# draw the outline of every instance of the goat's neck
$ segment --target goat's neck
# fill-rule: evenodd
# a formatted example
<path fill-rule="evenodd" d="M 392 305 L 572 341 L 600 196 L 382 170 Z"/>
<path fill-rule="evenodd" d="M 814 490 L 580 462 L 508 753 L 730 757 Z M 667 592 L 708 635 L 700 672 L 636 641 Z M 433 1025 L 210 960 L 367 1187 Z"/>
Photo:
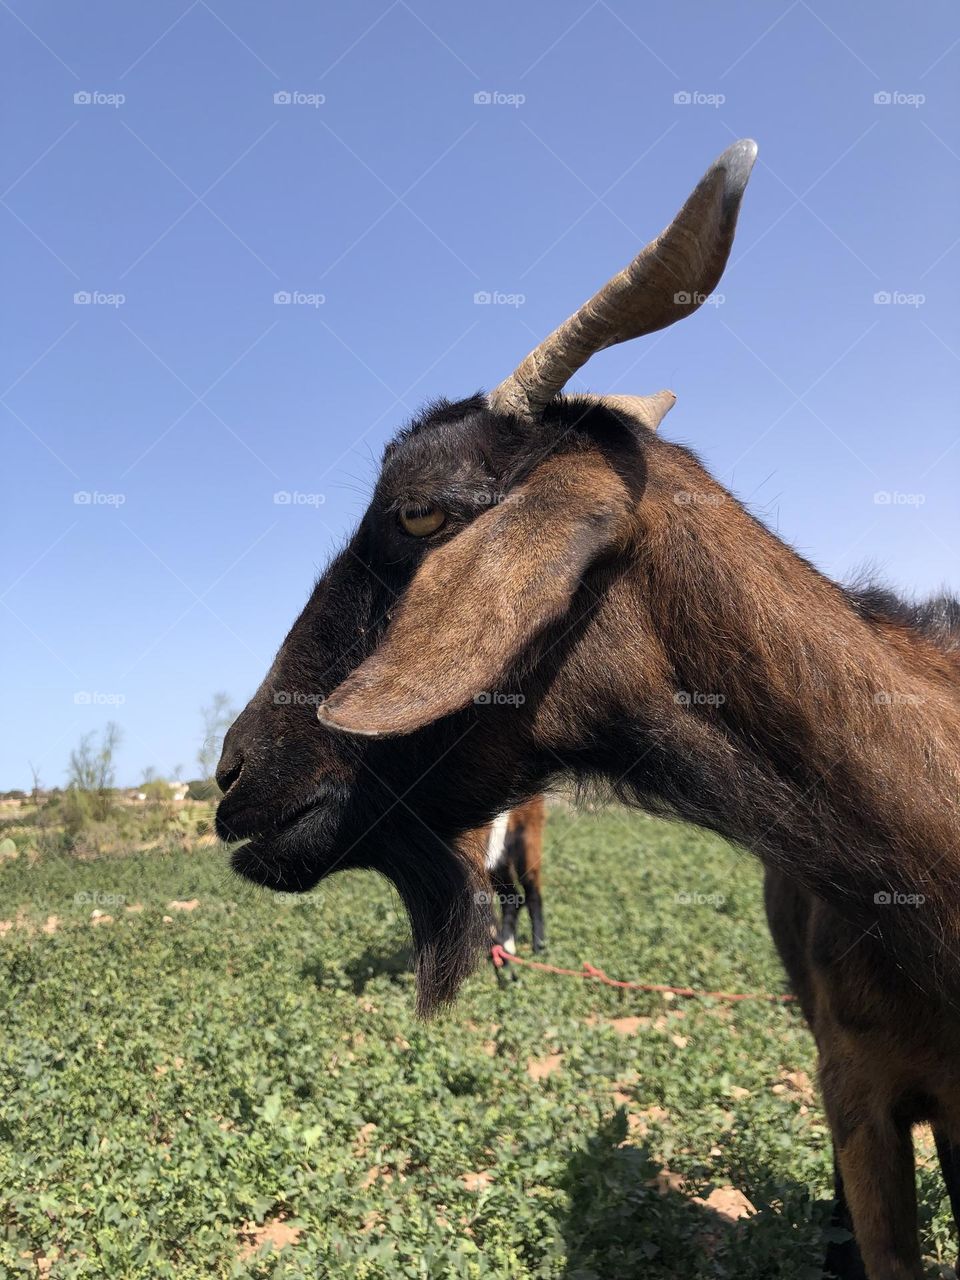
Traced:
<path fill-rule="evenodd" d="M 651 476 L 641 554 L 644 606 L 672 684 L 674 709 L 663 712 L 680 787 L 663 798 L 684 816 L 732 836 L 839 907 L 873 902 L 876 893 L 924 894 L 929 906 L 922 923 L 941 929 L 948 915 L 960 957 L 960 913 L 949 909 L 960 897 L 960 667 L 921 635 L 893 623 L 866 621 L 842 592 L 755 520 L 684 452 L 665 447 L 663 464 Z"/>

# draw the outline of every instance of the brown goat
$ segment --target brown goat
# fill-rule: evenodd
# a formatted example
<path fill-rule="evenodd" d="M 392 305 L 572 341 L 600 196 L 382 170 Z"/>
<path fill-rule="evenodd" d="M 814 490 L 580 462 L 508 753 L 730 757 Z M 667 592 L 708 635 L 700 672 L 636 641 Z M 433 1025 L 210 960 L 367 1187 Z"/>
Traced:
<path fill-rule="evenodd" d="M 305 890 L 339 867 L 372 866 L 395 881 L 412 920 L 422 1011 L 452 998 L 483 944 L 482 876 L 457 839 L 562 777 L 602 781 L 629 802 L 702 825 L 750 848 L 767 866 L 770 925 L 819 1046 L 823 1093 L 837 1157 L 838 1221 L 852 1223 L 857 1243 L 831 1249 L 830 1266 L 847 1279 L 920 1280 L 911 1125 L 930 1120 L 956 1213 L 960 1164 L 960 608 L 948 599 L 912 608 L 877 590 L 844 590 L 824 577 L 747 512 L 687 451 L 654 434 L 674 396 L 563 398 L 564 383 L 597 349 L 659 329 L 697 309 L 720 280 L 756 147 L 743 141 L 719 157 L 666 231 L 540 346 L 489 396 L 435 404 L 388 447 L 370 507 L 349 544 L 326 570 L 258 692 L 227 735 L 220 767 L 219 833 L 248 841 L 232 855 L 239 873 L 282 890 Z"/>
<path fill-rule="evenodd" d="M 490 931 L 492 939 L 511 955 L 516 949 L 516 931 L 520 905 L 525 906 L 530 916 L 533 952 L 540 952 L 546 944 L 543 913 L 541 881 L 543 830 L 545 822 L 545 802 L 543 796 L 536 797 L 497 816 L 492 823 L 462 837 L 463 846 L 490 880 L 490 888 L 484 895 L 491 909 Z M 500 909 L 500 922 L 495 921 L 494 906 Z"/>

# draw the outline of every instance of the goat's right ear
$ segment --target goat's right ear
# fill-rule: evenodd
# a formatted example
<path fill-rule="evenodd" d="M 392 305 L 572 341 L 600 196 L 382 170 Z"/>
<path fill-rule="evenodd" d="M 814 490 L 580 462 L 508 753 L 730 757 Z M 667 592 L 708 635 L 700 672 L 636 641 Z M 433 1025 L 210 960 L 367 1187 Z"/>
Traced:
<path fill-rule="evenodd" d="M 535 636 L 564 613 L 585 572 L 598 557 L 625 537 L 630 502 L 625 482 L 599 456 L 585 455 L 575 460 L 554 458 L 542 465 L 500 503 L 426 557 L 406 593 L 379 647 L 318 707 L 318 717 L 327 727 L 349 733 L 373 736 L 405 734 L 465 706 L 482 694 L 493 692 Z"/>

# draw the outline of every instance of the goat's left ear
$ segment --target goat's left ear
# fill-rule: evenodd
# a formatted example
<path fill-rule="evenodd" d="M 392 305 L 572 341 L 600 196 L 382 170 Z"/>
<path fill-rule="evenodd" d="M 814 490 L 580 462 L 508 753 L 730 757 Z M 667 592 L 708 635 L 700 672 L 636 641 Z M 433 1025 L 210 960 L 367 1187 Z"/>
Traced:
<path fill-rule="evenodd" d="M 626 483 L 597 455 L 544 462 L 499 505 L 484 513 L 447 543 L 428 554 L 411 583 L 379 647 L 318 707 L 318 719 L 332 729 L 371 736 L 405 734 L 465 706 L 483 692 L 493 692 L 533 637 L 565 613 L 585 571 L 599 556 L 625 538 L 630 504 Z"/>

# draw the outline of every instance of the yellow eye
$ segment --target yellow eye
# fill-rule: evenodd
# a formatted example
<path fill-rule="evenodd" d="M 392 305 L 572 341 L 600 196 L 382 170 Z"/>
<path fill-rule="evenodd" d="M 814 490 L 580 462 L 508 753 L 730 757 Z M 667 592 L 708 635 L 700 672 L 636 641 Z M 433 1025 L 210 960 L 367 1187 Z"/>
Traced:
<path fill-rule="evenodd" d="M 402 509 L 399 515 L 400 522 L 406 533 L 416 537 L 422 537 L 427 536 L 439 530 L 444 524 L 446 520 L 446 513 L 438 507 L 433 505 L 412 505 Z"/>

